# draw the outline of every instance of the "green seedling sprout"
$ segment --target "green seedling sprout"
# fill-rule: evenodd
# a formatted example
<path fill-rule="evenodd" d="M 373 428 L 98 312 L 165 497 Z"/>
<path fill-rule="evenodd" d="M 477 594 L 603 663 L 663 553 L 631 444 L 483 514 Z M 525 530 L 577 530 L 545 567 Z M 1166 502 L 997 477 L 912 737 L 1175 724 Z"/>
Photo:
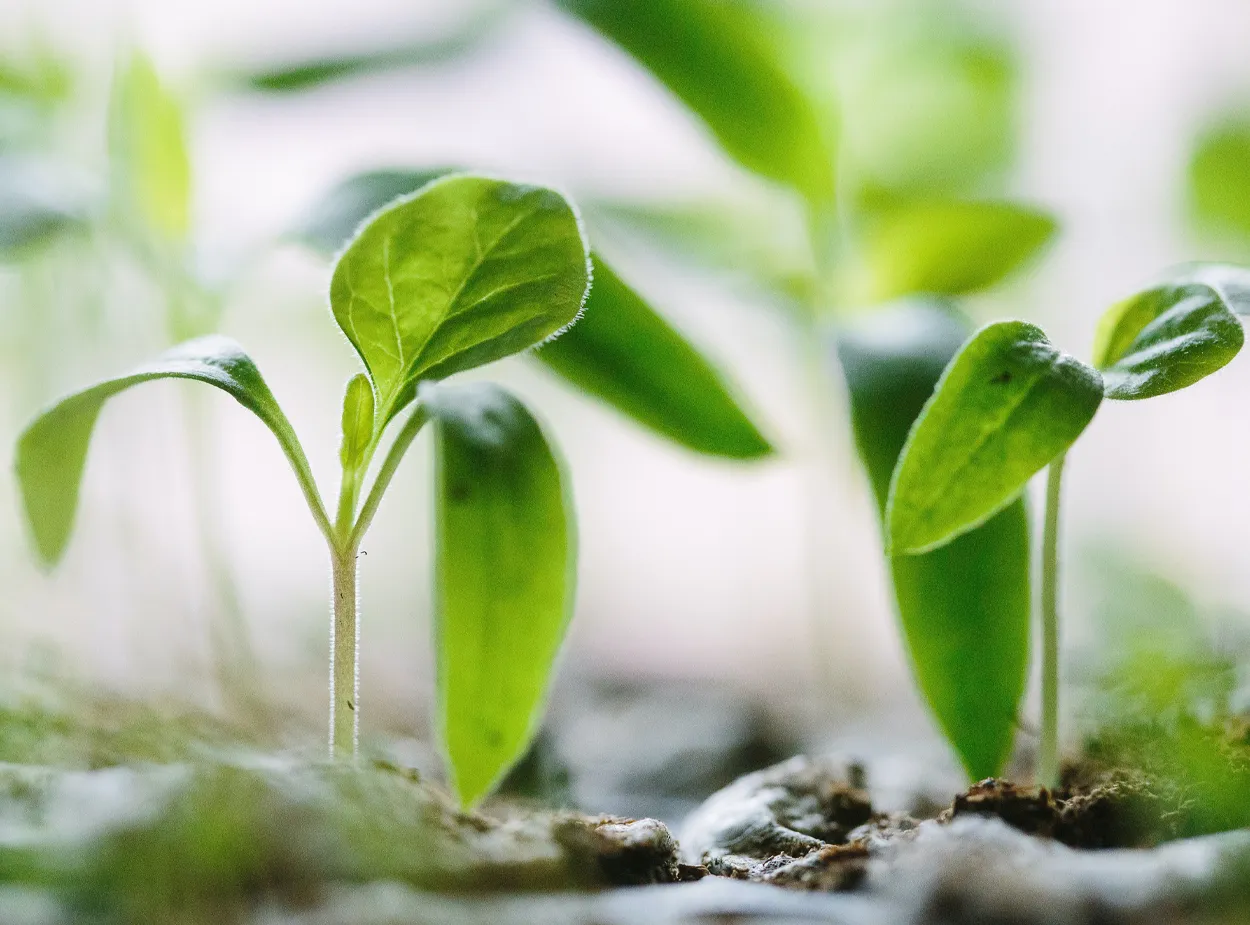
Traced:
<path fill-rule="evenodd" d="M 106 399 L 138 383 L 170 378 L 200 381 L 223 390 L 259 417 L 277 438 L 330 552 L 333 593 L 330 688 L 330 748 L 334 755 L 355 755 L 359 739 L 357 561 L 360 545 L 409 446 L 427 423 L 435 424 L 435 623 L 438 676 L 437 718 L 453 784 L 466 806 L 489 792 L 524 749 L 535 730 L 551 671 L 571 613 L 577 548 L 567 479 L 541 428 L 521 402 L 492 384 L 445 385 L 446 377 L 537 346 L 575 323 L 590 288 L 590 256 L 579 218 L 570 204 L 553 190 L 467 175 L 450 175 L 374 213 L 338 257 L 329 289 L 334 317 L 360 357 L 365 370 L 350 379 L 343 402 L 340 493 L 334 516 L 328 514 L 295 431 L 252 361 L 237 343 L 216 334 L 184 342 L 131 374 L 103 382 L 65 398 L 35 419 L 19 437 L 15 467 L 38 556 L 50 567 L 61 558 L 69 541 L 86 454 L 97 417 Z"/>
<path fill-rule="evenodd" d="M 1066 453 L 1092 420 L 1103 399 L 1137 401 L 1186 388 L 1229 363 L 1242 347 L 1245 333 L 1235 313 L 1250 311 L 1250 272 L 1222 265 L 1191 266 L 1171 280 L 1118 303 L 1106 312 L 1098 327 L 1091 365 L 1058 351 L 1037 326 L 1018 321 L 994 322 L 974 334 L 947 365 L 932 395 L 911 428 L 893 474 L 886 510 L 887 550 L 893 556 L 917 555 L 939 549 L 984 524 L 1019 498 L 1031 476 L 1049 466 L 1041 551 L 1040 590 L 1042 713 L 1038 781 L 1050 788 L 1059 783 L 1059 537 L 1062 478 Z"/>

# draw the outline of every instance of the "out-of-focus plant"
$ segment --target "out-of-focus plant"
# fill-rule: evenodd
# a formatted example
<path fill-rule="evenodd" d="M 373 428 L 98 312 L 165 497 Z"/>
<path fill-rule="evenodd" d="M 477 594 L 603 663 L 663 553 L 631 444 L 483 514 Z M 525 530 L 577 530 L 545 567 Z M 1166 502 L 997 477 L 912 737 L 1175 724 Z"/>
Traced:
<path fill-rule="evenodd" d="M 945 368 L 933 394 L 911 428 L 893 474 L 886 505 L 887 551 L 892 556 L 932 553 L 983 524 L 1019 498 L 1031 476 L 1049 466 L 1041 557 L 1042 715 L 1038 776 L 1043 786 L 1055 787 L 1059 779 L 1058 722 L 1058 583 L 1061 488 L 1065 454 L 1093 418 L 1103 399 L 1140 400 L 1186 388 L 1227 364 L 1242 347 L 1245 332 L 1234 312 L 1250 312 L 1250 272 L 1220 265 L 1190 267 L 1178 277 L 1117 303 L 1106 312 L 1098 327 L 1091 366 L 1057 350 L 1038 327 L 1019 321 L 996 322 L 975 333 Z M 1002 669 L 1014 672 L 1021 667 L 1018 653 Z"/>
<path fill-rule="evenodd" d="M 1227 116 L 1204 131 L 1196 141 L 1188 169 L 1187 197 L 1190 215 L 1194 222 L 1208 231 L 1250 240 L 1250 119 L 1244 116 Z"/>
<path fill-rule="evenodd" d="M 438 661 L 438 722 L 455 788 L 466 806 L 485 796 L 521 753 L 536 727 L 552 666 L 571 614 L 576 544 L 568 482 L 539 424 L 519 401 L 492 384 L 445 386 L 441 379 L 538 345 L 572 325 L 581 312 L 590 281 L 589 252 L 571 204 L 551 190 L 458 174 L 437 181 L 379 212 L 361 229 L 337 261 L 329 292 L 335 318 L 366 367 L 348 382 L 342 410 L 341 487 L 334 516 L 324 506 L 302 447 L 285 415 L 248 355 L 234 342 L 216 334 L 187 341 L 130 374 L 103 382 L 67 397 L 38 417 L 18 439 L 16 469 L 36 549 L 46 565 L 55 564 L 69 541 L 87 449 L 98 414 L 108 398 L 136 384 L 167 378 L 195 380 L 220 388 L 258 416 L 277 438 L 330 550 L 333 591 L 330 730 L 331 751 L 354 755 L 359 737 L 357 555 L 363 538 L 407 449 L 427 421 L 436 423 L 436 646 Z M 376 469 L 370 467 L 390 434 L 389 446 Z"/>

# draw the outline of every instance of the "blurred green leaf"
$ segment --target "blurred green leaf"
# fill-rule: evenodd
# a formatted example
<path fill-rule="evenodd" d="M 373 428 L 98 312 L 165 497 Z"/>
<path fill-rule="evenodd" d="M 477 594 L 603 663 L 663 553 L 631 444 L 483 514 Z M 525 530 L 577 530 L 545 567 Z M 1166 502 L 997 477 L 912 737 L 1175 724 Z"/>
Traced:
<path fill-rule="evenodd" d="M 577 216 L 567 201 L 551 189 L 457 174 L 429 184 L 417 196 L 399 201 L 373 217 L 341 255 L 331 281 L 331 304 L 336 320 L 363 360 L 377 392 L 379 426 L 383 426 L 414 397 L 418 380 L 437 379 L 523 351 L 562 331 L 577 318 L 589 285 L 589 254 Z"/>
<path fill-rule="evenodd" d="M 952 360 L 910 432 L 892 479 L 887 515 L 888 549 L 895 554 L 928 552 L 984 522 L 1016 498 L 1033 475 L 1070 447 L 1091 421 L 1104 395 L 1101 377 L 1096 370 L 1057 350 L 1037 326 L 1014 321 L 990 324 L 975 334 Z"/>
<path fill-rule="evenodd" d="M 926 554 L 890 557 L 890 565 L 899 619 L 919 688 L 972 780 L 1000 775 L 1012 749 L 1018 704 L 1027 680 L 1030 607 L 1029 525 L 1023 499 L 1018 499 L 981 526 Z M 947 364 L 961 346 L 970 328 L 967 320 L 945 302 L 915 300 L 866 316 L 837 331 L 837 351 L 848 385 L 856 443 L 884 519 L 891 475 L 908 433 Z"/>
<path fill-rule="evenodd" d="M 663 320 L 596 255 L 592 287 L 583 318 L 561 337 L 540 349 L 535 356 L 578 388 L 601 399 L 638 422 L 681 445 L 702 453 L 740 459 L 753 459 L 771 454 L 772 448 L 734 398 L 718 372 L 702 355 Z"/>
<path fill-rule="evenodd" d="M 1011 203 L 944 200 L 926 200 L 901 203 L 867 219 L 856 266 L 851 269 L 848 296 L 852 301 L 874 303 L 916 293 L 963 295 L 993 286 L 1035 256 L 1052 237 L 1057 227 L 1053 219 L 1044 213 Z"/>
<path fill-rule="evenodd" d="M 67 62 L 40 43 L 35 43 L 28 54 L 19 60 L 12 57 L 0 61 L 0 97 L 18 98 L 43 105 L 59 103 L 68 98 L 73 88 L 73 77 Z"/>
<path fill-rule="evenodd" d="M 307 486 L 313 484 L 308 464 L 292 428 L 251 359 L 236 342 L 224 337 L 210 336 L 181 344 L 127 375 L 102 382 L 67 397 L 38 416 L 20 435 L 17 445 L 15 468 L 28 522 L 40 557 L 46 566 L 54 565 L 62 556 L 71 535 L 81 481 L 91 436 L 100 410 L 109 398 L 139 383 L 171 378 L 195 380 L 220 388 L 258 416 L 277 437 L 290 462 Z"/>
<path fill-rule="evenodd" d="M 401 196 L 415 192 L 433 180 L 454 172 L 454 168 L 396 169 L 370 171 L 351 176 L 334 187 L 316 203 L 291 234 L 297 240 L 322 253 L 333 254 L 350 241 L 365 220 L 372 214 Z"/>
<path fill-rule="evenodd" d="M 1196 222 L 1219 232 L 1250 236 L 1250 120 L 1239 116 L 1212 127 L 1197 139 L 1188 170 L 1188 195 L 1191 214 Z"/>
<path fill-rule="evenodd" d="M 82 230 L 86 224 L 86 208 L 76 184 L 69 175 L 44 163 L 37 163 L 24 158 L 0 158 L 0 259 L 18 258 L 68 233 Z"/>
<path fill-rule="evenodd" d="M 160 238 L 178 241 L 186 238 L 190 225 L 191 172 L 185 133 L 184 117 L 180 104 L 162 84 L 150 60 L 136 52 L 116 72 L 112 94 L 109 141 L 115 189 L 125 215 Z"/>
<path fill-rule="evenodd" d="M 349 382 L 345 391 L 341 422 L 340 462 L 345 473 L 352 471 L 361 464 L 374 430 L 374 395 L 369 379 L 362 373 L 357 373 Z"/>
<path fill-rule="evenodd" d="M 1222 290 L 1200 282 L 1181 282 L 1154 287 L 1117 303 L 1104 314 L 1097 329 L 1093 353 L 1094 363 L 1102 372 L 1106 398 L 1126 400 L 1149 398 L 1185 388 L 1223 367 L 1235 357 L 1244 343 L 1244 331 Z"/>
<path fill-rule="evenodd" d="M 436 421 L 436 634 L 439 726 L 456 791 L 463 805 L 472 805 L 494 787 L 521 756 L 537 729 L 548 684 L 573 608 L 576 568 L 575 521 L 567 480 L 538 423 L 518 400 L 493 384 L 475 383 L 466 386 L 423 388 L 422 397 Z"/>
<path fill-rule="evenodd" d="M 772 44 L 761 37 L 766 27 L 756 9 L 741 0 L 651 0 L 647 4 L 614 0 L 557 0 L 558 7 L 582 20 L 634 57 L 702 120 L 730 156 L 749 169 L 798 190 L 813 204 L 825 208 L 834 198 L 834 161 L 830 141 L 831 127 L 787 74 Z"/>

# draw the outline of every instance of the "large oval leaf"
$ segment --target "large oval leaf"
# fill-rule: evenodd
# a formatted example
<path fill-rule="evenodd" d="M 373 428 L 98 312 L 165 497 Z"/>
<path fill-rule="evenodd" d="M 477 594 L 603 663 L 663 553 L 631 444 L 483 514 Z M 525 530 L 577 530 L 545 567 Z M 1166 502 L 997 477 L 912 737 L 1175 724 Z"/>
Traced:
<path fill-rule="evenodd" d="M 1105 313 L 1098 326 L 1093 353 L 1095 365 L 1102 371 L 1106 397 L 1123 400 L 1143 399 L 1182 389 L 1204 378 L 1230 362 L 1244 344 L 1244 330 L 1233 312 L 1227 285 L 1232 285 L 1235 299 L 1245 297 L 1244 280 L 1239 281 L 1227 273 L 1217 280 L 1215 272 L 1209 273 L 1210 282 L 1199 281 L 1201 277 L 1149 289 L 1116 304 Z"/>
<path fill-rule="evenodd" d="M 1026 685 L 1028 668 L 1030 604 L 1029 526 L 1023 499 L 1018 499 L 982 525 L 931 553 L 890 557 L 890 566 L 898 615 L 917 684 L 947 738 L 973 780 L 1000 774 L 1012 750 L 1018 705 Z M 891 474 L 910 428 L 945 367 L 968 333 L 969 323 L 951 307 L 938 301 L 915 301 L 866 316 L 838 332 L 837 349 L 848 386 L 856 442 L 884 518 Z"/>
<path fill-rule="evenodd" d="M 564 335 L 536 352 L 536 357 L 579 388 L 603 400 L 658 433 L 699 453 L 749 460 L 771 454 L 771 447 L 731 394 L 718 372 L 596 256 L 594 260 L 594 280 L 585 316 Z"/>
<path fill-rule="evenodd" d="M 1021 321 L 992 323 L 975 334 L 949 364 L 928 403 L 913 425 L 893 476 L 887 513 L 888 547 L 893 554 L 927 552 L 986 521 L 1018 496 L 1031 477 L 1074 442 L 1092 419 L 1104 395 L 1100 373 L 1055 348 L 1039 328 Z"/>
<path fill-rule="evenodd" d="M 438 718 L 452 782 L 463 805 L 470 805 L 489 792 L 523 753 L 538 726 L 551 673 L 572 612 L 575 583 L 576 545 L 574 517 L 567 481 L 538 423 L 520 402 L 495 385 L 478 383 L 457 387 L 422 388 L 422 397 L 436 423 L 436 649 L 438 665 Z"/>
<path fill-rule="evenodd" d="M 748 169 L 797 189 L 811 202 L 825 206 L 834 195 L 834 165 L 828 128 L 783 67 L 776 54 L 760 37 L 765 28 L 749 4 L 719 0 L 650 0 L 646 3 L 611 0 L 559 0 L 559 6 L 587 23 L 629 53 L 702 119 L 727 153 Z"/>
<path fill-rule="evenodd" d="M 104 381 L 65 398 L 37 417 L 17 439 L 16 473 L 26 514 L 40 559 L 49 567 L 58 561 L 70 539 L 86 457 L 94 426 L 104 402 L 120 392 L 140 383 L 169 378 L 197 380 L 224 390 L 261 419 L 277 437 L 308 495 L 314 483 L 305 455 L 289 423 L 251 359 L 236 342 L 221 336 L 209 336 L 178 345 L 128 375 Z"/>
<path fill-rule="evenodd" d="M 589 286 L 589 251 L 577 216 L 567 201 L 550 189 L 458 174 L 438 180 L 381 211 L 362 229 L 337 262 L 331 282 L 331 303 L 335 318 L 363 360 L 378 393 L 379 422 L 384 425 L 414 395 L 417 380 L 441 378 L 527 349 L 562 331 L 577 318 Z"/>

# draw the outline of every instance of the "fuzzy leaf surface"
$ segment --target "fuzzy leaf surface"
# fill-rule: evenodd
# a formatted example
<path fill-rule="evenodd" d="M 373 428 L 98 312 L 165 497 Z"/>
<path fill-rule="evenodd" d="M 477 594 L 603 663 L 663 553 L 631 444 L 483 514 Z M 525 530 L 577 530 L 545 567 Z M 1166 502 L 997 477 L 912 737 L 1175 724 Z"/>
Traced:
<path fill-rule="evenodd" d="M 364 362 L 377 392 L 380 424 L 384 424 L 414 396 L 418 380 L 435 380 L 529 349 L 576 321 L 589 285 L 589 253 L 577 216 L 566 199 L 550 189 L 456 174 L 430 183 L 411 197 L 397 201 L 372 218 L 339 258 L 331 282 L 331 306 L 338 322 Z"/>
<path fill-rule="evenodd" d="M 439 725 L 451 779 L 462 804 L 471 805 L 488 793 L 523 754 L 541 719 L 548 685 L 572 612 L 575 591 L 576 551 L 575 519 L 567 479 L 540 426 L 522 403 L 492 383 L 475 383 L 458 387 L 422 387 L 422 400 L 430 408 L 436 436 L 436 639 Z"/>
<path fill-rule="evenodd" d="M 1057 350 L 1040 329 L 1022 321 L 992 323 L 974 334 L 947 367 L 929 401 L 913 425 L 893 475 L 887 513 L 889 551 L 893 554 L 928 552 L 984 522 L 1019 495 L 1031 477 L 1072 444 L 1091 421 L 1103 397 L 1103 381 L 1098 371 Z"/>

